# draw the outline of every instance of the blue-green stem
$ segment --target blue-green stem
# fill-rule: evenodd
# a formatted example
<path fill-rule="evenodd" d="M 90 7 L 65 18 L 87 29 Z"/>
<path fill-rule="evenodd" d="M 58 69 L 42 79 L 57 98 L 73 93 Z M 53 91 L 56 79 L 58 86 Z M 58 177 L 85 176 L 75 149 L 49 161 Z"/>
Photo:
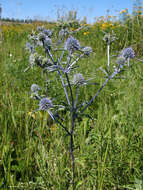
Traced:
<path fill-rule="evenodd" d="M 75 190 L 75 164 L 74 160 L 75 162 L 74 155 L 74 133 L 75 119 L 75 115 L 74 102 L 72 90 L 69 78 L 67 73 L 65 73 L 66 78 L 68 83 L 68 86 L 70 90 L 72 105 L 71 111 L 72 123 L 71 130 L 70 135 L 71 133 L 70 138 L 70 152 L 71 156 L 72 168 L 72 189 Z"/>
<path fill-rule="evenodd" d="M 106 85 L 110 79 L 113 79 L 120 71 L 120 70 L 123 66 L 124 65 L 119 65 L 119 68 L 112 73 L 112 75 L 108 76 L 108 77 L 105 81 L 104 83 L 100 88 L 96 94 L 87 104 L 81 111 L 82 114 L 87 108 L 94 100 L 99 94 Z"/>
<path fill-rule="evenodd" d="M 63 86 L 66 97 L 68 104 L 69 106 L 70 104 L 70 103 L 68 95 L 66 88 L 66 86 L 64 82 L 63 78 L 58 68 L 57 70 L 59 75 L 62 83 L 62 87 Z M 55 62 L 49 50 L 47 50 L 47 52 L 50 58 L 54 65 Z"/>
<path fill-rule="evenodd" d="M 107 47 L 107 70 L 109 74 L 110 71 L 110 44 L 108 44 Z"/>
<path fill-rule="evenodd" d="M 76 91 L 77 90 L 76 94 L 76 98 L 74 106 L 74 109 L 76 109 L 78 99 L 79 95 L 79 86 L 77 86 L 77 87 Z"/>

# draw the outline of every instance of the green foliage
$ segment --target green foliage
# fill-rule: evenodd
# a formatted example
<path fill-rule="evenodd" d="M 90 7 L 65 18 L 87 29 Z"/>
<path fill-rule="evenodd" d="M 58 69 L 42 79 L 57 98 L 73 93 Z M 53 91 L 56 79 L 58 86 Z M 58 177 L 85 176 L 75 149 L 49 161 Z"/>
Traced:
<path fill-rule="evenodd" d="M 5 190 L 9 189 L 12 190 L 18 189 L 19 190 L 64 190 L 71 189 L 71 185 L 69 181 L 71 177 L 69 147 L 68 141 L 61 128 L 53 124 L 48 115 L 42 111 L 32 116 L 28 113 L 35 109 L 37 103 L 30 98 L 30 87 L 34 80 L 40 85 L 44 87 L 41 70 L 35 68 L 29 72 L 24 73 L 24 69 L 27 67 L 28 55 L 25 51 L 25 46 L 27 39 L 27 35 L 32 31 L 29 27 L 20 34 L 10 31 L 3 33 L 3 42 L 0 47 L 0 137 L 0 189 Z M 101 94 L 87 110 L 87 114 L 90 114 L 93 119 L 85 118 L 80 120 L 76 123 L 75 144 L 76 184 L 76 189 L 81 190 L 107 190 L 114 189 L 118 190 L 131 189 L 138 190 L 142 189 L 143 153 L 143 99 L 142 92 L 143 88 L 142 83 L 143 83 L 142 62 L 136 61 L 133 66 L 125 73 L 125 79 L 117 79 L 106 86 Z M 93 26 L 89 26 L 76 34 L 81 43 L 89 45 L 93 48 L 94 52 L 88 62 L 82 59 L 82 69 L 85 76 L 95 77 L 98 71 L 99 67 L 106 67 L 106 60 L 105 45 L 102 39 L 104 34 L 101 29 L 99 23 L 95 23 Z M 142 48 L 143 21 L 141 17 L 137 17 L 128 20 L 120 27 L 115 27 L 114 31 L 118 39 L 111 49 L 112 54 L 122 49 L 122 47 L 131 45 L 135 47 L 136 55 L 142 55 Z M 80 89 L 81 96 L 80 100 L 89 100 L 98 88 L 98 86 L 89 86 Z M 50 84 L 50 95 L 54 94 L 58 101 L 60 98 L 60 89 L 53 78 Z M 104 79 L 96 77 L 96 81 L 102 84 Z M 68 114 L 66 114 L 66 124 L 69 125 Z M 114 27 L 118 24 L 114 22 Z M 107 32 L 112 29 L 108 28 Z M 87 35 L 83 34 L 87 31 Z M 100 50 L 103 53 L 99 54 Z M 58 88 L 58 94 L 56 89 Z"/>

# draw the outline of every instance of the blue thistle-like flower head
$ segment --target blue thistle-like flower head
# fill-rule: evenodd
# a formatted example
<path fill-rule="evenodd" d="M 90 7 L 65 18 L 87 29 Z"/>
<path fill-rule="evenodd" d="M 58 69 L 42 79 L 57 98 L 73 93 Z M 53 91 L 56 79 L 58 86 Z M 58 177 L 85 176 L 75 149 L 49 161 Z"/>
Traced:
<path fill-rule="evenodd" d="M 92 48 L 87 46 L 88 47 L 84 47 L 82 50 L 85 55 L 88 56 L 92 53 Z"/>
<path fill-rule="evenodd" d="M 26 44 L 26 49 L 29 50 L 30 53 L 34 53 L 34 45 L 33 45 L 29 43 Z"/>
<path fill-rule="evenodd" d="M 80 49 L 80 45 L 79 41 L 74 38 L 71 36 L 70 36 L 65 43 L 65 49 L 70 50 L 68 51 L 73 52 Z"/>
<path fill-rule="evenodd" d="M 59 37 L 62 38 L 65 34 L 65 30 L 63 29 L 62 28 L 59 32 Z"/>
<path fill-rule="evenodd" d="M 29 57 L 29 62 L 31 66 L 34 66 L 35 64 L 35 58 L 33 52 Z"/>
<path fill-rule="evenodd" d="M 133 49 L 131 47 L 123 49 L 122 53 L 121 51 L 121 56 L 127 59 L 128 58 L 134 59 L 133 58 L 135 57 L 135 53 Z"/>
<path fill-rule="evenodd" d="M 39 110 L 42 110 L 49 111 L 50 108 L 53 107 L 52 101 L 47 97 L 46 98 L 42 98 L 39 103 Z"/>
<path fill-rule="evenodd" d="M 44 29 L 43 32 L 44 34 L 50 38 L 52 35 L 52 31 L 48 29 Z"/>
<path fill-rule="evenodd" d="M 38 39 L 41 41 L 45 40 L 46 36 L 43 32 L 40 32 L 38 35 Z"/>
<path fill-rule="evenodd" d="M 114 41 L 115 41 L 116 38 L 114 33 L 110 34 L 111 33 L 105 33 L 104 37 L 103 38 L 104 41 L 109 45 Z"/>
<path fill-rule="evenodd" d="M 50 49 L 51 45 L 52 45 L 52 41 L 51 38 L 47 37 L 46 37 L 44 41 L 44 45 L 45 49 Z"/>
<path fill-rule="evenodd" d="M 59 38 L 62 39 L 65 37 L 68 32 L 66 29 L 61 29 L 59 32 Z"/>
<path fill-rule="evenodd" d="M 41 61 L 41 56 L 40 56 L 36 53 L 33 54 L 33 52 L 29 57 L 29 62 L 31 67 L 35 66 L 37 62 L 38 60 L 38 62 Z"/>
<path fill-rule="evenodd" d="M 37 84 L 32 84 L 31 89 L 31 93 L 39 93 L 37 92 L 41 89 L 40 88 Z"/>
<path fill-rule="evenodd" d="M 31 98 L 40 100 L 41 99 L 39 95 L 38 94 L 39 89 L 40 90 L 39 86 L 36 84 L 32 84 L 31 89 L 31 97 L 30 95 Z"/>

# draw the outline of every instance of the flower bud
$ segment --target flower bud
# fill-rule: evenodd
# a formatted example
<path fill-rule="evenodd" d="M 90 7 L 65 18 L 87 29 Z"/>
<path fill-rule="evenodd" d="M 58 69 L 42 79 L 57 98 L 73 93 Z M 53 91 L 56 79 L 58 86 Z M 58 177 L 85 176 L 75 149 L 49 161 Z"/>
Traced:
<path fill-rule="evenodd" d="M 80 49 L 80 45 L 79 41 L 74 38 L 71 36 L 70 36 L 65 43 L 65 49 L 69 50 L 69 51 L 73 52 Z"/>
<path fill-rule="evenodd" d="M 52 101 L 47 97 L 46 98 L 42 98 L 39 103 L 39 110 L 43 110 L 47 111 L 52 107 L 53 107 Z"/>
<path fill-rule="evenodd" d="M 131 47 L 123 49 L 122 54 L 121 52 L 121 56 L 122 56 L 127 59 L 129 58 L 133 59 L 135 57 L 135 53 L 133 49 Z"/>

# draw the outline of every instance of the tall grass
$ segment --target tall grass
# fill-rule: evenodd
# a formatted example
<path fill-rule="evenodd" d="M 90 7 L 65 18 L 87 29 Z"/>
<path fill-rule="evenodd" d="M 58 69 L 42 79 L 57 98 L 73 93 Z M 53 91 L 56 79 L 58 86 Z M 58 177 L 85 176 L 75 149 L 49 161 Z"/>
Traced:
<path fill-rule="evenodd" d="M 37 68 L 25 73 L 23 71 L 27 66 L 28 60 L 28 56 L 25 50 L 25 45 L 27 40 L 27 36 L 35 26 L 31 25 L 18 25 L 10 26 L 3 26 L 3 41 L 0 48 L 0 140 L 0 189 L 5 190 L 23 190 L 64 190 L 71 189 L 70 179 L 71 175 L 70 164 L 69 145 L 68 140 L 61 129 L 48 120 L 48 115 L 40 111 L 32 117 L 27 114 L 36 107 L 36 103 L 30 98 L 30 87 L 33 81 L 44 86 L 41 75 L 41 71 Z M 143 107 L 142 84 L 143 79 L 142 66 L 142 62 L 135 61 L 129 70 L 125 72 L 125 79 L 117 79 L 109 83 L 96 100 L 87 110 L 93 119 L 84 118 L 76 123 L 75 153 L 76 175 L 75 183 L 78 190 L 108 190 L 113 189 L 120 190 L 131 189 L 136 189 L 135 183 L 143 183 L 143 177 L 142 173 L 143 169 L 143 118 L 142 111 Z M 82 65 L 83 74 L 96 77 L 96 81 L 102 84 L 103 80 L 99 67 L 106 67 L 106 47 L 102 39 L 104 34 L 101 29 L 101 24 L 97 23 L 76 34 L 78 39 L 85 45 L 89 45 L 93 48 L 94 52 L 89 61 L 83 60 Z M 136 55 L 141 56 L 143 52 L 142 53 L 143 17 L 129 20 L 120 26 L 116 23 L 113 23 L 115 32 L 118 39 L 111 49 L 111 53 L 114 54 L 126 46 L 133 46 L 136 51 Z M 82 96 L 79 98 L 88 100 L 93 96 L 98 87 L 96 86 L 88 86 L 80 89 Z M 60 98 L 60 87 L 56 86 L 56 81 L 53 79 L 51 83 L 49 95 L 55 94 L 56 98 Z M 108 32 L 112 30 L 110 27 L 103 29 Z M 86 36 L 83 32 L 89 32 Z M 67 114 L 67 125 L 69 123 Z"/>

